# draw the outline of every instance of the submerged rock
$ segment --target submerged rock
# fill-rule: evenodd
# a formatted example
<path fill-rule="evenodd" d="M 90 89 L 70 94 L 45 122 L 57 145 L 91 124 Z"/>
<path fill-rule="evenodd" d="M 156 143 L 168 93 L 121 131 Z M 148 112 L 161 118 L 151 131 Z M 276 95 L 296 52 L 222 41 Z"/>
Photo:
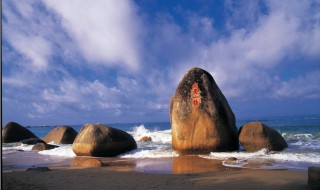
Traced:
<path fill-rule="evenodd" d="M 39 138 L 29 130 L 26 128 L 17 123 L 13 122 L 8 122 L 2 130 L 2 143 L 6 143 L 17 142 L 27 139 L 34 138 Z"/>
<path fill-rule="evenodd" d="M 38 151 L 49 150 L 59 147 L 59 146 L 48 144 L 44 142 L 40 143 L 35 144 L 32 148 L 32 151 Z"/>
<path fill-rule="evenodd" d="M 192 154 L 196 153 L 205 154 L 215 151 L 216 152 L 237 150 L 239 147 L 237 132 L 234 115 L 226 99 L 215 82 L 212 76 L 205 70 L 198 68 L 191 68 L 184 76 L 178 86 L 170 103 L 170 118 L 172 130 L 172 143 L 173 149 L 182 154 Z"/>
<path fill-rule="evenodd" d="M 77 135 L 78 134 L 76 130 L 75 131 L 72 127 L 66 126 L 59 126 L 50 131 L 43 139 L 46 143 L 53 142 L 59 144 L 72 144 Z"/>
<path fill-rule="evenodd" d="M 287 147 L 288 147 L 287 143 L 281 135 L 274 129 L 266 125 L 259 122 L 251 122 L 246 124 L 239 129 L 239 137 L 240 143 L 244 148 L 247 151 L 253 152 L 256 151 L 266 148 L 270 151 L 280 151 Z"/>
<path fill-rule="evenodd" d="M 78 135 L 74 141 L 72 148 L 74 152 L 77 156 L 85 156 L 106 157 L 110 157 L 118 155 L 137 148 L 137 144 L 132 136 L 124 131 L 101 124 L 90 124 L 83 126 Z"/>

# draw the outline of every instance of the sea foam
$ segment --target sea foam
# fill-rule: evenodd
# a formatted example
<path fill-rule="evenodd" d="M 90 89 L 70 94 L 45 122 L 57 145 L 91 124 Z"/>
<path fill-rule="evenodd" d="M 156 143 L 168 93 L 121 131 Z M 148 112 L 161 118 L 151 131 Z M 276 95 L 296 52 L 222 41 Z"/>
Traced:
<path fill-rule="evenodd" d="M 144 125 L 140 125 L 135 127 L 134 126 L 134 130 L 129 132 L 137 142 L 143 137 L 146 136 L 148 136 L 152 138 L 152 142 L 163 143 L 171 143 L 172 136 L 171 135 L 171 129 L 169 130 L 164 130 L 160 131 L 156 130 L 150 130 L 146 128 L 145 127 Z"/>
<path fill-rule="evenodd" d="M 171 130 L 164 130 L 160 131 L 156 130 L 152 130 L 146 129 L 144 125 L 140 125 L 135 127 L 134 127 L 133 131 L 128 132 L 134 137 L 134 138 L 137 142 L 137 144 L 138 148 L 127 153 L 121 155 L 118 157 L 125 158 L 154 158 L 175 157 L 179 155 L 176 152 L 172 150 L 171 139 L 172 139 Z M 146 142 L 139 142 L 140 139 L 145 136 L 152 137 L 152 141 Z"/>
<path fill-rule="evenodd" d="M 49 150 L 45 150 L 37 152 L 40 154 L 47 155 L 48 155 L 64 157 L 74 157 L 76 156 L 72 149 L 72 145 L 59 144 L 58 146 L 60 147 Z"/>

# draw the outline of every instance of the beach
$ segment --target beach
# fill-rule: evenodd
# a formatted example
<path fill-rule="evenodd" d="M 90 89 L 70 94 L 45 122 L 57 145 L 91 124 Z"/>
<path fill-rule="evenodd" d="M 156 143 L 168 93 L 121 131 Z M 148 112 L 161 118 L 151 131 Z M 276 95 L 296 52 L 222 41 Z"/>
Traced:
<path fill-rule="evenodd" d="M 126 163 L 124 164 L 105 166 L 98 168 L 89 168 L 76 166 L 72 167 L 49 167 L 51 171 L 26 171 L 26 169 L 6 170 L 2 172 L 2 188 L 5 189 L 92 189 L 168 189 L 293 189 L 308 189 L 307 182 L 308 175 L 306 170 L 266 170 L 230 168 L 217 164 L 213 167 L 211 162 L 206 164 L 210 171 L 197 171 L 185 168 L 186 173 L 171 174 L 157 173 L 149 173 L 139 172 L 134 170 L 134 165 Z"/>
<path fill-rule="evenodd" d="M 320 137 L 319 132 L 319 116 L 316 117 L 293 117 L 268 118 L 261 121 L 273 127 L 280 132 L 287 142 L 289 147 L 282 151 L 269 151 L 265 149 L 254 152 L 245 152 L 241 146 L 239 151 L 225 152 L 214 152 L 202 155 L 180 155 L 173 150 L 170 123 L 155 123 L 115 124 L 111 126 L 124 130 L 131 134 L 137 142 L 138 148 L 115 157 L 77 157 L 72 150 L 72 144 L 57 144 L 59 148 L 37 152 L 31 151 L 33 145 L 29 145 L 18 143 L 2 143 L 2 189 L 126 189 L 308 189 L 307 183 L 308 179 L 308 167 L 313 166 L 320 167 L 319 150 Z M 28 128 L 38 136 L 42 138 L 57 126 L 29 126 Z M 96 159 L 100 161 L 102 166 L 97 168 L 84 167 L 80 162 L 87 159 Z M 51 171 L 25 171 L 29 168 L 36 168 L 38 167 L 48 167 Z M 145 136 L 151 137 L 152 141 L 142 142 L 138 141 Z M 248 120 L 238 120 L 237 127 L 243 125 Z M 79 132 L 82 125 L 71 126 Z"/>

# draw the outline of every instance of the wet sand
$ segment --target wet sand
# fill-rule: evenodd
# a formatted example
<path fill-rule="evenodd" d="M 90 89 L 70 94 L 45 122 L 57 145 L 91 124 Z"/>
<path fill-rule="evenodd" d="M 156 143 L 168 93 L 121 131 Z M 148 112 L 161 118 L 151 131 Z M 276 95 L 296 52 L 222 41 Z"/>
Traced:
<path fill-rule="evenodd" d="M 77 158 L 71 162 L 78 166 L 64 167 L 49 167 L 51 171 L 27 171 L 24 169 L 6 170 L 2 171 L 2 189 L 308 189 L 307 182 L 307 171 L 281 170 L 260 170 L 231 168 L 223 166 L 219 160 L 211 160 L 200 158 L 196 156 L 182 156 L 175 158 L 149 159 L 116 159 L 105 158 L 99 159 L 103 163 L 103 167 L 97 168 L 90 168 L 79 166 L 79 160 L 89 158 Z"/>

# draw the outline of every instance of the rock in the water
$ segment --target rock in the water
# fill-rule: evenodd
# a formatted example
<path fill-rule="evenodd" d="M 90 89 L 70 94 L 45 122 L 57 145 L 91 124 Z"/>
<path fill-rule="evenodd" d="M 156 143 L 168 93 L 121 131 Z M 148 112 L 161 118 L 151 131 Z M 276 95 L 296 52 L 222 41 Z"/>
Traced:
<path fill-rule="evenodd" d="M 44 143 L 44 141 L 38 138 L 29 138 L 31 139 L 27 139 L 20 141 L 21 143 L 29 145 L 33 145 L 39 143 Z"/>
<path fill-rule="evenodd" d="M 43 143 L 39 143 L 35 144 L 32 148 L 32 151 L 38 151 L 49 150 L 59 147 L 59 146 L 48 144 L 44 142 Z"/>
<path fill-rule="evenodd" d="M 237 158 L 235 157 L 229 157 L 224 160 L 226 161 L 237 161 Z"/>
<path fill-rule="evenodd" d="M 5 143 L 18 142 L 22 140 L 33 138 L 38 138 L 38 137 L 26 128 L 17 123 L 13 122 L 8 122 L 2 130 L 2 143 Z"/>
<path fill-rule="evenodd" d="M 149 136 L 142 136 L 144 137 L 140 138 L 139 142 L 145 142 L 152 141 L 152 138 Z"/>
<path fill-rule="evenodd" d="M 199 68 L 191 68 L 184 76 L 177 88 L 175 93 L 170 102 L 170 118 L 172 130 L 172 143 L 173 149 L 182 154 L 192 154 L 197 153 L 206 154 L 213 151 L 217 152 L 238 150 L 239 145 L 234 115 L 226 99 L 215 82 L 212 76 L 206 71 Z"/>
<path fill-rule="evenodd" d="M 263 124 L 259 122 L 250 122 L 241 127 L 239 131 L 239 139 L 240 143 L 244 148 L 246 151 L 250 151 L 251 152 L 260 150 L 267 147 L 268 151 L 280 151 L 287 147 L 288 147 L 287 143 L 281 135 L 274 129 Z"/>
<path fill-rule="evenodd" d="M 36 171 L 41 172 L 52 171 L 47 167 L 35 167 L 33 168 L 27 168 L 26 171 Z"/>
<path fill-rule="evenodd" d="M 74 152 L 77 156 L 85 156 L 106 157 L 110 157 L 118 155 L 137 148 L 137 145 L 133 137 L 129 134 L 121 130 L 103 125 L 104 124 L 88 124 L 83 126 L 78 135 L 74 141 L 72 148 Z"/>
<path fill-rule="evenodd" d="M 77 135 L 78 134 L 76 130 L 75 131 L 72 127 L 66 126 L 59 126 L 50 131 L 43 139 L 46 143 L 52 142 L 59 144 L 72 144 Z"/>
<path fill-rule="evenodd" d="M 318 167 L 309 167 L 308 170 L 308 187 L 309 185 L 312 189 L 316 190 L 319 190 L 320 188 L 320 168 Z"/>

